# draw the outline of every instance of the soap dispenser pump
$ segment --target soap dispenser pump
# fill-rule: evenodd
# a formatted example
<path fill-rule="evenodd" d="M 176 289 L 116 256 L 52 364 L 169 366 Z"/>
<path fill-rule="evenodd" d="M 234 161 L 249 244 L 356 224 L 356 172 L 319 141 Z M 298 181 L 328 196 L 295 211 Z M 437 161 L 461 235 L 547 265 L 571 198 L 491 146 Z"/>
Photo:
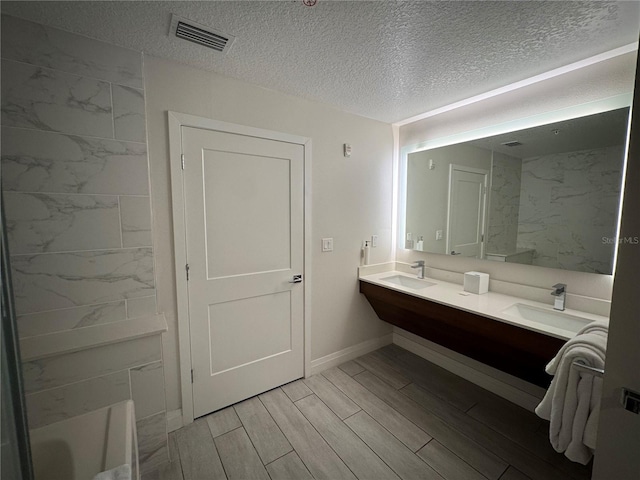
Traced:
<path fill-rule="evenodd" d="M 362 250 L 363 265 L 369 265 L 370 261 L 370 243 L 369 241 L 365 241 Z"/>

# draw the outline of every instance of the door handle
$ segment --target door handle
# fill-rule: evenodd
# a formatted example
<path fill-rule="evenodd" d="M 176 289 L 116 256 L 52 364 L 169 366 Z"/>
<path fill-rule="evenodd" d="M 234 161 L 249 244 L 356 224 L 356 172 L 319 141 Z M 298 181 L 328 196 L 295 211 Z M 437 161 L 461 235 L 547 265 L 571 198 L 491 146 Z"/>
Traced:
<path fill-rule="evenodd" d="M 298 283 L 302 283 L 302 275 L 298 274 L 300 275 L 294 275 L 292 281 L 291 279 L 288 283 L 296 284 Z"/>
<path fill-rule="evenodd" d="M 451 255 L 461 255 L 461 252 L 455 252 L 453 249 L 451 252 Z"/>

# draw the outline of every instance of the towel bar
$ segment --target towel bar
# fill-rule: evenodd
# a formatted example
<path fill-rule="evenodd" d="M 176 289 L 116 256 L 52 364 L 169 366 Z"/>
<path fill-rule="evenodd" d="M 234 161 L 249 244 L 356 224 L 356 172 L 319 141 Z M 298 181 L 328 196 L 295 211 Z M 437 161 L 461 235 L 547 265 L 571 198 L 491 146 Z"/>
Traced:
<path fill-rule="evenodd" d="M 579 361 L 574 361 L 572 365 L 578 370 L 584 373 L 592 374 L 593 375 L 599 377 L 603 377 L 604 373 L 604 369 L 601 369 L 589 366 Z"/>

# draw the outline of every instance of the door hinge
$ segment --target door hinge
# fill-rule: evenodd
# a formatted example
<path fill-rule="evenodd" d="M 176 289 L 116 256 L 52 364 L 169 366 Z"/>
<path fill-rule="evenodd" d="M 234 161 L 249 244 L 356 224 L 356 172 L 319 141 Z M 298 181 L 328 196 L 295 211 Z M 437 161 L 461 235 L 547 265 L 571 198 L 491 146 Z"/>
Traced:
<path fill-rule="evenodd" d="M 189 280 L 189 272 L 190 268 L 188 264 L 187 263 L 185 267 L 186 269 L 186 278 L 188 282 Z"/>
<path fill-rule="evenodd" d="M 184 154 L 181 154 L 181 167 L 183 171 L 185 168 L 185 158 Z"/>
<path fill-rule="evenodd" d="M 194 381 L 194 372 L 192 368 L 191 370 L 191 383 L 195 382 Z"/>

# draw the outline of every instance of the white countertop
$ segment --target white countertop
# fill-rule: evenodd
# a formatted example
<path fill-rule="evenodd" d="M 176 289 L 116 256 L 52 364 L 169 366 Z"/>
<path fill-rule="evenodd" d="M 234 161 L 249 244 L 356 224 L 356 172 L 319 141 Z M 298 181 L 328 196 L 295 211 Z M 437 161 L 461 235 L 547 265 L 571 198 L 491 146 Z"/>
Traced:
<path fill-rule="evenodd" d="M 539 323 L 503 313 L 505 309 L 516 303 L 528 305 L 551 312 L 555 312 L 552 306 L 538 302 L 493 292 L 479 295 L 465 292 L 462 285 L 429 278 L 423 280 L 436 284 L 419 290 L 406 287 L 382 280 L 383 278 L 397 275 L 402 276 L 416 278 L 416 275 L 410 275 L 400 271 L 392 270 L 382 272 L 360 275 L 360 280 L 413 296 L 431 301 L 479 315 L 565 340 L 572 338 L 578 332 L 562 328 Z M 594 314 L 567 309 L 563 313 L 594 321 L 603 321 L 608 322 L 608 318 Z"/>

